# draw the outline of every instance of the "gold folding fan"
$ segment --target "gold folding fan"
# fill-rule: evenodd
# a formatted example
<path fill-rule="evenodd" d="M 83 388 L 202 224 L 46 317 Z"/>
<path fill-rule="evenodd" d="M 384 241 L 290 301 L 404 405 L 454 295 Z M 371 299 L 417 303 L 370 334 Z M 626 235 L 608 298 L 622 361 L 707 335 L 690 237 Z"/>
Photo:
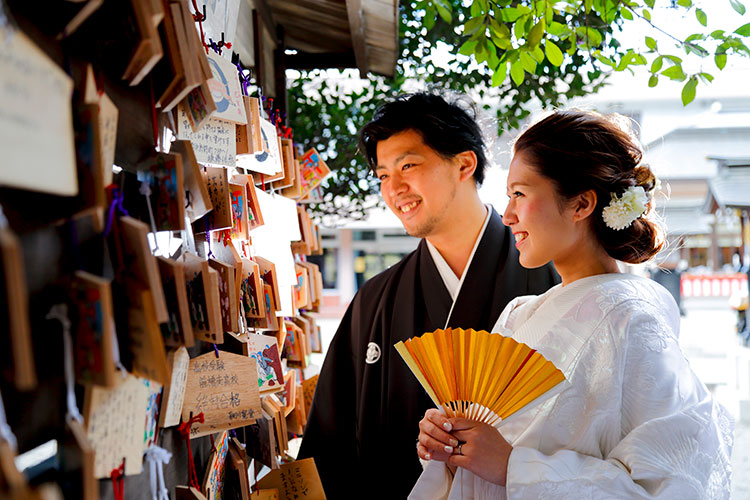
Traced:
<path fill-rule="evenodd" d="M 541 397 L 565 379 L 563 373 L 534 349 L 509 337 L 484 331 L 456 329 L 445 329 L 427 333 L 396 344 L 395 347 L 437 406 L 443 409 L 449 417 L 463 417 L 493 425 L 498 424 L 534 400 Z"/>

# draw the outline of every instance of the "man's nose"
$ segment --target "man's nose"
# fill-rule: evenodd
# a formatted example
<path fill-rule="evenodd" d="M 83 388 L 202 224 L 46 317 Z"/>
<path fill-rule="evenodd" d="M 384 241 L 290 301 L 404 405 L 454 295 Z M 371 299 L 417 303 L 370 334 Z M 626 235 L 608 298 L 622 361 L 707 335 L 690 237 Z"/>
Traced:
<path fill-rule="evenodd" d="M 402 176 L 398 173 L 394 173 L 390 178 L 390 182 L 388 187 L 391 197 L 395 197 L 402 194 L 408 190 L 408 184 L 404 180 Z"/>

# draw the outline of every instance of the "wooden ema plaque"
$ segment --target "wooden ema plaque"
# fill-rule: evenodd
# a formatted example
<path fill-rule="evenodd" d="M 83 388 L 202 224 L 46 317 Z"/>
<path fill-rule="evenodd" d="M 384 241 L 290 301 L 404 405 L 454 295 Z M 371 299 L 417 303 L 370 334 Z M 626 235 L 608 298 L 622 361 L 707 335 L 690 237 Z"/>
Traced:
<path fill-rule="evenodd" d="M 161 329 L 166 347 L 177 347 L 181 346 L 192 347 L 194 343 L 194 339 L 186 288 L 184 267 L 181 262 L 161 257 L 157 258 L 169 314 L 169 321 L 162 325 Z"/>
<path fill-rule="evenodd" d="M 249 225 L 248 202 L 247 188 L 246 181 L 242 183 L 229 183 L 231 207 L 232 219 L 232 226 L 231 235 L 233 239 L 247 240 L 249 237 Z"/>
<path fill-rule="evenodd" d="M 170 375 L 163 338 L 152 307 L 151 291 L 129 286 L 128 293 L 130 304 L 128 311 L 128 329 L 127 334 L 129 339 L 128 346 L 132 356 L 132 373 L 139 376 L 155 381 L 163 385 L 169 383 Z"/>
<path fill-rule="evenodd" d="M 94 473 L 95 478 L 109 478 L 112 470 L 120 466 L 125 458 L 125 475 L 136 475 L 141 474 L 144 448 L 144 437 L 146 429 L 146 416 L 150 394 L 148 386 L 136 377 L 129 377 L 114 389 L 106 389 L 95 386 L 87 387 L 84 405 L 84 416 L 89 440 L 96 451 Z"/>
<path fill-rule="evenodd" d="M 191 142 L 187 140 L 178 140 L 171 143 L 171 152 L 178 153 L 182 159 L 185 196 L 185 212 L 191 222 L 194 222 L 209 212 L 213 207 L 202 173 L 194 152 Z"/>
<path fill-rule="evenodd" d="M 164 387 L 164 392 L 162 398 L 161 409 L 159 415 L 159 427 L 171 427 L 179 424 L 182 412 L 186 386 L 190 358 L 186 348 L 183 346 L 168 354 L 168 363 L 171 368 L 171 374 L 170 383 Z"/>
<path fill-rule="evenodd" d="M 123 265 L 128 275 L 133 277 L 151 292 L 156 319 L 158 323 L 168 322 L 169 316 L 157 262 L 150 249 L 147 236 L 149 232 L 148 225 L 131 217 L 125 216 L 119 218 L 118 222 L 123 236 L 123 250 L 125 255 Z"/>
<path fill-rule="evenodd" d="M 148 183 L 151 195 L 147 198 L 150 203 L 156 231 L 183 230 L 185 223 L 185 194 L 182 155 L 173 153 L 156 153 L 139 167 L 138 176 L 138 181 Z M 144 213 L 149 213 L 147 206 Z"/>
<path fill-rule="evenodd" d="M 241 311 L 248 320 L 265 317 L 265 302 L 263 292 L 263 283 L 260 276 L 260 268 L 256 262 L 246 259 L 242 259 L 242 267 L 243 271 L 241 285 Z"/>
<path fill-rule="evenodd" d="M 34 388 L 37 382 L 32 345 L 28 299 L 23 252 L 18 237 L 8 229 L 0 227 L 0 317 L 4 316 L 7 329 L 12 357 L 14 379 L 15 387 L 19 390 L 28 390 Z"/>
<path fill-rule="evenodd" d="M 221 229 L 231 229 L 232 225 L 231 203 L 229 186 L 228 171 L 224 168 L 206 167 L 204 177 L 213 208 L 206 216 L 207 223 L 206 227 L 200 227 L 200 221 L 194 232 L 203 232 Z"/>
<path fill-rule="evenodd" d="M 191 438 L 245 426 L 254 422 L 261 414 L 261 407 L 257 382 L 257 372 L 255 361 L 249 357 L 221 351 L 218 358 L 211 352 L 190 360 L 188 376 L 182 413 L 184 422 L 192 416 L 204 412 L 204 423 L 195 423 L 191 428 Z"/>
<path fill-rule="evenodd" d="M 220 296 L 220 307 L 222 331 L 239 331 L 238 319 L 239 309 L 236 293 L 235 280 L 235 271 L 234 267 L 214 259 L 209 259 L 208 263 L 211 268 L 217 272 L 219 294 Z"/>
<path fill-rule="evenodd" d="M 208 262 L 197 256 L 189 253 L 184 253 L 183 260 L 187 292 L 194 338 L 213 343 L 223 343 L 223 331 L 221 324 L 220 302 L 217 276 L 211 277 L 212 271 L 216 276 L 216 272 L 211 268 Z"/>
<path fill-rule="evenodd" d="M 298 498 L 303 498 L 313 500 L 325 500 L 326 498 L 318 472 L 313 458 L 309 458 L 281 465 L 280 469 L 271 471 L 257 483 L 259 488 L 264 489 L 274 488 L 278 489 L 282 500 L 286 500 Z"/>
<path fill-rule="evenodd" d="M 71 296 L 74 306 L 77 310 L 77 321 L 74 332 L 75 338 L 75 364 L 76 380 L 82 384 L 94 384 L 112 387 L 116 384 L 117 371 L 113 357 L 113 345 L 116 340 L 114 331 L 112 295 L 109 281 L 83 271 L 77 271 L 71 286 Z"/>
<path fill-rule="evenodd" d="M 229 436 L 227 431 L 223 431 L 214 441 L 214 450 L 211 455 L 203 482 L 202 491 L 208 500 L 221 500 L 226 472 L 227 461 L 229 449 Z"/>

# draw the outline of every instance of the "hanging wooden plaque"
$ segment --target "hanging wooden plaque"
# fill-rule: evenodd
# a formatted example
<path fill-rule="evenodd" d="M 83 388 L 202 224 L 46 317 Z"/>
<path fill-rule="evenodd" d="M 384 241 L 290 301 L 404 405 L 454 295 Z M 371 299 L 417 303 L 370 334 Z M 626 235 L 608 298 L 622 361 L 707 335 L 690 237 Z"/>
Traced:
<path fill-rule="evenodd" d="M 70 290 L 72 302 L 77 310 L 77 322 L 74 328 L 75 348 L 74 363 L 77 381 L 82 384 L 94 384 L 112 387 L 116 384 L 118 376 L 113 356 L 115 339 L 112 297 L 110 281 L 83 271 L 77 271 Z"/>
<path fill-rule="evenodd" d="M 202 217 L 213 208 L 206 184 L 201 171 L 201 168 L 197 161 L 191 142 L 187 140 L 177 140 L 172 142 L 170 150 L 181 155 L 183 167 L 183 177 L 185 193 L 185 213 L 192 222 Z"/>
<path fill-rule="evenodd" d="M 221 351 L 218 359 L 213 351 L 192 359 L 190 362 L 182 413 L 184 421 L 192 415 L 204 412 L 204 423 L 196 423 L 191 428 L 191 438 L 248 425 L 255 421 L 260 415 L 261 408 L 257 383 L 255 383 L 257 372 L 254 360 L 248 357 Z"/>
<path fill-rule="evenodd" d="M 238 319 L 239 310 L 236 293 L 234 271 L 234 267 L 214 259 L 209 259 L 209 264 L 211 268 L 217 272 L 219 293 L 220 297 L 220 306 L 222 331 L 239 331 Z"/>
<path fill-rule="evenodd" d="M 171 368 L 171 374 L 170 383 L 165 386 L 162 401 L 159 420 L 159 426 L 164 427 L 171 427 L 179 424 L 181 416 L 186 386 L 189 363 L 190 358 L 186 348 L 184 346 L 168 353 L 168 363 Z"/>
<path fill-rule="evenodd" d="M 165 347 L 176 347 L 181 346 L 192 347 L 194 343 L 192 324 L 190 318 L 190 307 L 187 296 L 184 267 L 182 262 L 161 257 L 157 258 L 169 314 L 169 321 L 161 326 Z"/>
<path fill-rule="evenodd" d="M 150 191 L 149 199 L 151 212 L 146 206 L 144 212 L 153 217 L 156 231 L 183 230 L 185 218 L 185 194 L 182 155 L 173 153 L 157 153 L 139 166 L 138 179 L 141 183 L 145 182 L 149 185 Z M 144 194 L 144 203 L 147 198 Z"/>

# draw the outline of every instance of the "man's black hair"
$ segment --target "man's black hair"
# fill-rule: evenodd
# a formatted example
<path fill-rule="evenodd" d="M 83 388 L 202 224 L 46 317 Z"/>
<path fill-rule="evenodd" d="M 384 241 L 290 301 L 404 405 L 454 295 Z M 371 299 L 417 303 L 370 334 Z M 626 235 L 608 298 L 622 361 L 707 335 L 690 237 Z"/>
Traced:
<path fill-rule="evenodd" d="M 400 95 L 393 100 L 382 105 L 377 109 L 372 120 L 360 130 L 359 148 L 365 155 L 370 167 L 375 170 L 377 163 L 377 144 L 398 133 L 408 130 L 414 130 L 420 134 L 424 143 L 445 158 L 451 158 L 460 153 L 473 150 L 477 158 L 477 166 L 473 176 L 478 187 L 483 181 L 487 161 L 484 150 L 485 146 L 480 129 L 475 120 L 476 110 L 470 100 L 466 97 L 448 101 L 439 95 L 425 92 Z"/>

